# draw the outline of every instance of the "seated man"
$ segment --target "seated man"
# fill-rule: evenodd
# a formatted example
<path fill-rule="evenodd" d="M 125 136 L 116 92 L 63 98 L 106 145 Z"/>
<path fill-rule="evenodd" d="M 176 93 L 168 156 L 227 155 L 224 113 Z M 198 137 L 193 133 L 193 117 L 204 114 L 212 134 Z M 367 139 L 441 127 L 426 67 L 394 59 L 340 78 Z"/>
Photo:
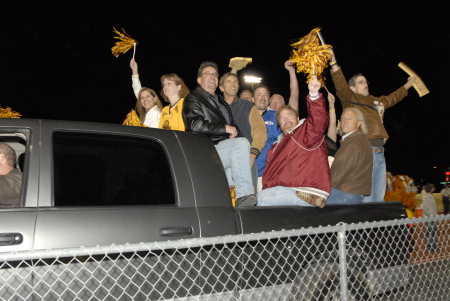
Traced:
<path fill-rule="evenodd" d="M 300 121 L 297 112 L 289 106 L 282 106 L 277 113 L 277 119 L 282 132 L 268 153 L 266 166 L 262 177 L 264 189 L 258 193 L 258 206 L 291 205 L 324 207 L 331 188 L 326 144 L 324 140 L 324 134 L 328 127 L 329 119 L 323 95 L 318 92 L 321 85 L 314 75 L 308 85 L 309 91 L 307 98 L 307 105 L 308 117 Z"/>
<path fill-rule="evenodd" d="M 219 87 L 223 94 L 225 102 L 230 106 L 234 120 L 241 131 L 244 137 L 248 140 L 251 145 L 250 154 L 250 160 L 254 190 L 257 191 L 257 182 L 258 168 L 254 163 L 256 158 L 258 157 L 265 145 L 267 137 L 266 127 L 264 121 L 255 106 L 251 102 L 237 97 L 237 92 L 239 88 L 239 80 L 237 75 L 229 72 L 222 75 L 219 81 Z"/>
<path fill-rule="evenodd" d="M 0 143 L 0 208 L 5 207 L 18 207 L 20 203 L 20 199 L 22 179 L 22 174 L 19 170 L 14 168 L 14 165 L 16 160 L 16 156 L 15 152 L 9 145 L 4 143 Z"/>
<path fill-rule="evenodd" d="M 345 109 L 341 117 L 341 127 L 340 131 L 343 135 L 341 141 L 341 145 L 336 154 L 331 169 L 332 190 L 327 202 L 329 204 L 355 204 L 360 203 L 363 199 L 364 195 L 368 195 L 371 193 L 373 160 L 372 151 L 369 141 L 366 136 L 368 132 L 364 117 L 360 110 L 354 107 L 350 107 Z"/>
<path fill-rule="evenodd" d="M 254 206 L 257 201 L 256 195 L 252 194 L 253 190 L 250 162 L 250 144 L 248 140 L 243 137 L 233 118 L 231 110 L 229 106 L 216 92 L 218 84 L 218 66 L 213 62 L 203 62 L 198 70 L 197 79 L 198 86 L 185 98 L 183 110 L 183 116 L 186 127 L 186 131 L 200 133 L 208 136 L 215 145 L 225 170 L 231 169 L 231 175 L 235 184 L 236 200 L 236 206 Z"/>

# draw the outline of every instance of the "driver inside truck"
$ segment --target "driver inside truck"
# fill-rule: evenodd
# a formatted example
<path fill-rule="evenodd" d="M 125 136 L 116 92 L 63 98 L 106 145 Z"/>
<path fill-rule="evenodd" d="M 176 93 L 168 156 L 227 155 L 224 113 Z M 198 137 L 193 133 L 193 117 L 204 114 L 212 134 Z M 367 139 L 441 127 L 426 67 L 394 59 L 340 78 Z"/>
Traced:
<path fill-rule="evenodd" d="M 0 143 L 0 208 L 11 207 L 18 207 L 20 203 L 20 197 L 22 181 L 22 173 L 18 169 L 14 167 L 16 160 L 16 154 L 14 150 L 9 145 L 4 143 Z"/>

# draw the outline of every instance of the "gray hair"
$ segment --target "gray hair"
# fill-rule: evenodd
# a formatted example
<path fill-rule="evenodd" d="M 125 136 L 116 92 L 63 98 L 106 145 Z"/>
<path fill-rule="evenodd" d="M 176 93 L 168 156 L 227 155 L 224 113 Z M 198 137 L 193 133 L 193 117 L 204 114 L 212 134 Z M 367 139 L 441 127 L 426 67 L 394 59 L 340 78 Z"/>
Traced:
<path fill-rule="evenodd" d="M 362 113 L 358 108 L 354 107 L 347 107 L 343 112 L 341 116 L 341 120 L 343 115 L 346 111 L 353 111 L 355 112 L 357 117 L 357 121 L 361 121 L 362 122 L 359 128 L 359 129 L 363 134 L 367 135 L 368 133 L 368 129 L 367 125 L 365 121 L 364 115 Z M 340 136 L 344 135 L 344 134 L 341 128 L 338 129 Z"/>

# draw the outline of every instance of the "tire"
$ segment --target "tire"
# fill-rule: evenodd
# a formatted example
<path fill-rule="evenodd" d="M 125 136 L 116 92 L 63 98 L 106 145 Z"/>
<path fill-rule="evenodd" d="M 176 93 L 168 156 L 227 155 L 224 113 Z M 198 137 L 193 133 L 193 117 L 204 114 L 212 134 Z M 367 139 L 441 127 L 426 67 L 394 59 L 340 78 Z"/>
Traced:
<path fill-rule="evenodd" d="M 339 266 L 337 263 L 329 262 L 317 262 L 308 265 L 303 269 L 299 276 L 295 278 L 292 294 L 294 296 L 293 300 L 302 301 L 336 301 L 341 300 L 340 291 L 340 275 Z M 347 268 L 348 286 L 348 297 L 346 301 L 354 301 L 359 300 L 363 301 L 372 300 L 369 287 L 363 274 L 356 270 L 351 268 Z"/>

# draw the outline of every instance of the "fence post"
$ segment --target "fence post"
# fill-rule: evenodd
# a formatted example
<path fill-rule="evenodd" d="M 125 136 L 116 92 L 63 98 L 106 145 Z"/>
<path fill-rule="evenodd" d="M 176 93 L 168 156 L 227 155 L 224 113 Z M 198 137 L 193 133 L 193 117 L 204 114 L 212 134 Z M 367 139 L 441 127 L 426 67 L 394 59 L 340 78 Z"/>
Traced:
<path fill-rule="evenodd" d="M 340 282 L 341 300 L 347 300 L 348 298 L 347 276 L 346 247 L 346 236 L 345 223 L 340 223 L 342 226 L 342 230 L 338 232 L 338 240 L 339 256 L 340 278 Z"/>

